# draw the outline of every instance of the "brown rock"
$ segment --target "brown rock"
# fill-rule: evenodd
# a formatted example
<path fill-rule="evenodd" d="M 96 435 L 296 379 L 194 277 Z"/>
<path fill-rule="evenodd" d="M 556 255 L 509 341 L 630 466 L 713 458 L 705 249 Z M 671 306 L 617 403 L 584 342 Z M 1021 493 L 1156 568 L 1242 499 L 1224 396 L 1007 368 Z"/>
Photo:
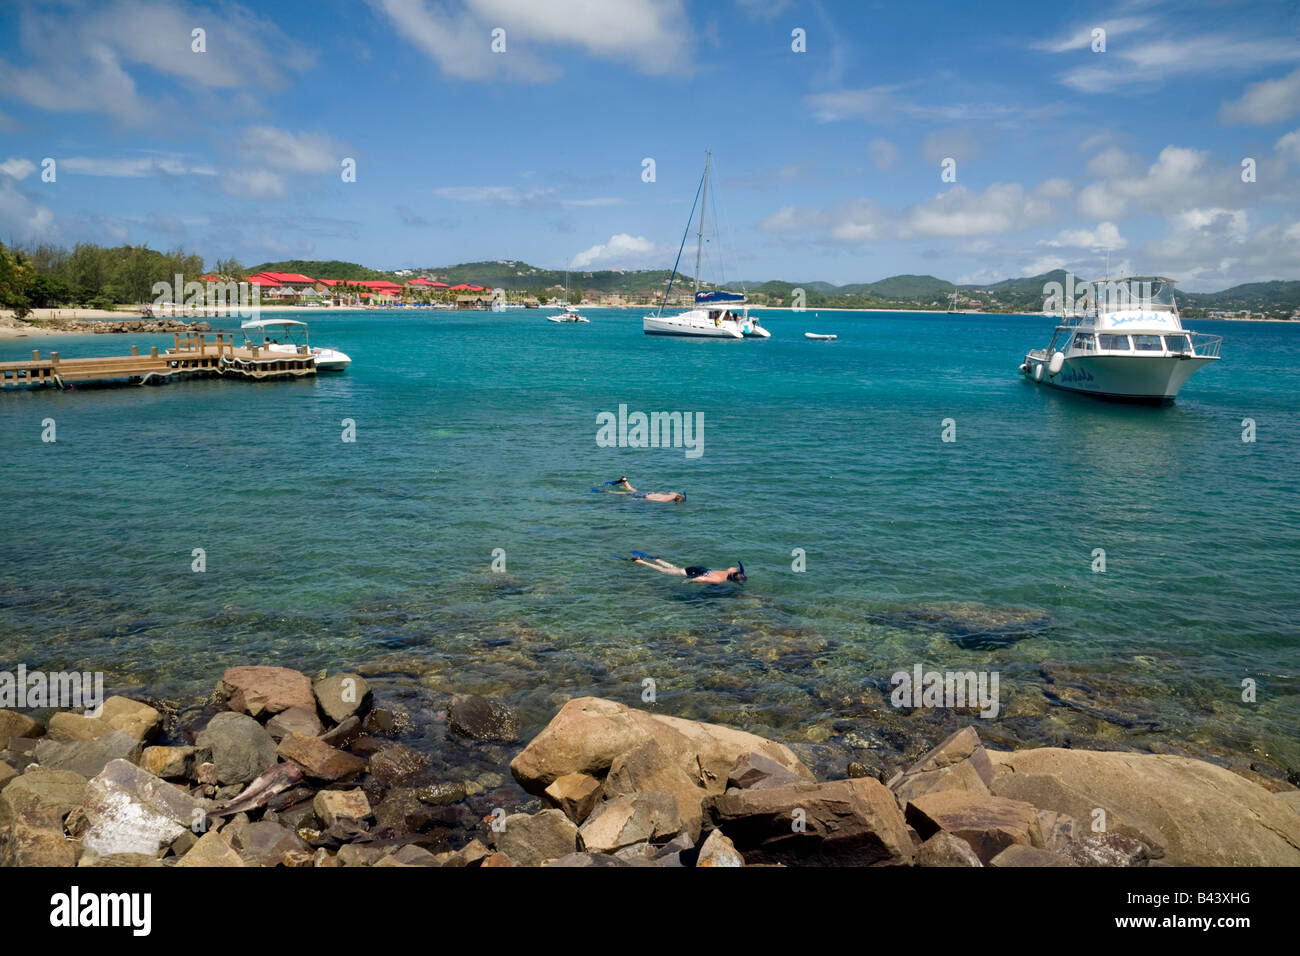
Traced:
<path fill-rule="evenodd" d="M 204 761 L 210 757 L 210 753 L 191 746 L 155 746 L 144 749 L 139 764 L 141 768 L 163 779 L 187 779 L 193 776 L 196 764 L 201 756 Z"/>
<path fill-rule="evenodd" d="M 733 844 L 721 831 L 715 829 L 709 835 L 700 849 L 696 867 L 739 867 L 744 865 L 744 860 Z"/>
<path fill-rule="evenodd" d="M 573 822 L 580 825 L 590 814 L 600 797 L 602 788 L 601 782 L 586 774 L 574 773 L 559 777 L 546 788 L 544 795 Z"/>
<path fill-rule="evenodd" d="M 1300 817 L 1268 791 L 1232 772 L 1202 761 L 1176 756 L 1045 748 L 990 755 L 996 771 L 992 792 L 1033 802 L 1036 807 L 1069 814 L 1090 830 L 1098 810 L 1104 811 L 1106 832 L 1133 838 L 1149 847 L 1152 856 L 1177 866 L 1300 866 Z"/>
<path fill-rule="evenodd" d="M 603 778 L 616 758 L 652 740 L 689 777 L 710 793 L 721 793 L 725 787 L 727 774 L 741 755 L 756 751 L 810 781 L 813 775 L 786 746 L 723 726 L 646 713 L 606 699 L 586 697 L 570 700 L 551 721 L 510 764 L 513 775 L 530 793 L 541 794 L 550 783 L 564 774 L 578 772 Z"/>
<path fill-rule="evenodd" d="M 245 867 L 244 861 L 228 842 L 223 835 L 215 830 L 207 830 L 175 865 L 179 867 Z"/>
<path fill-rule="evenodd" d="M 372 696 L 366 681 L 358 675 L 345 673 L 329 676 L 313 683 L 313 692 L 321 710 L 333 723 L 338 724 L 350 717 L 362 714 L 369 708 Z"/>
<path fill-rule="evenodd" d="M 484 868 L 503 867 L 512 867 L 517 865 L 504 853 L 497 852 L 492 854 L 484 859 L 480 866 Z"/>
<path fill-rule="evenodd" d="M 0 828 L 29 815 L 39 818 L 48 813 L 53 813 L 58 823 L 83 802 L 88 780 L 74 772 L 53 770 L 38 767 L 15 777 L 0 793 Z"/>
<path fill-rule="evenodd" d="M 362 758 L 331 747 L 317 738 L 298 734 L 292 734 L 282 739 L 277 752 L 280 757 L 295 762 L 312 778 L 329 781 L 337 781 L 354 777 L 365 769 L 366 761 Z"/>
<path fill-rule="evenodd" d="M 695 775 L 690 774 L 657 740 L 652 739 L 615 758 L 612 762 L 603 786 L 605 796 L 611 799 L 621 795 L 642 792 L 670 793 L 676 801 L 682 828 L 696 841 L 699 837 L 703 820 L 703 802 L 711 791 L 701 783 L 698 768 Z"/>
<path fill-rule="evenodd" d="M 313 809 L 316 815 L 327 828 L 340 821 L 361 822 L 371 817 L 371 807 L 365 793 L 359 789 L 345 791 L 339 790 L 323 790 L 318 793 L 313 802 Z"/>
<path fill-rule="evenodd" d="M 576 851 L 577 847 L 578 829 L 560 810 L 550 809 L 532 815 L 520 813 L 506 817 L 503 822 L 505 829 L 494 834 L 497 849 L 519 865 L 535 866 Z M 482 865 L 489 865 L 490 857 Z"/>
<path fill-rule="evenodd" d="M 282 667 L 264 666 L 241 666 L 226 670 L 221 679 L 221 688 L 227 697 L 227 703 L 230 709 L 256 717 L 266 714 L 271 715 L 296 707 L 314 710 L 316 703 L 310 679 L 297 671 Z"/>
<path fill-rule="evenodd" d="M 15 777 L 18 775 L 17 771 L 7 763 L 0 761 L 0 791 Z"/>
<path fill-rule="evenodd" d="M 1024 802 L 961 790 L 949 790 L 922 794 L 907 805 L 906 819 L 925 840 L 941 829 L 960 837 L 970 844 L 982 862 L 986 863 L 1011 844 L 1042 847 L 1043 841 L 1034 806 Z"/>
<path fill-rule="evenodd" d="M 1005 868 L 1010 867 L 1066 867 L 1075 865 L 1066 857 L 1048 850 L 1016 843 L 1008 846 L 991 858 L 988 864 L 991 867 Z"/>
<path fill-rule="evenodd" d="M 406 779 L 424 767 L 427 761 L 421 754 L 409 747 L 396 743 L 389 743 L 384 746 L 370 758 L 368 770 L 371 775 L 382 782 L 390 785 Z"/>
<path fill-rule="evenodd" d="M 266 729 L 277 741 L 294 733 L 314 737 L 320 736 L 323 732 L 324 728 L 314 708 L 292 707 L 277 714 L 267 721 Z"/>
<path fill-rule="evenodd" d="M 62 827 L 57 825 L 57 817 L 52 815 L 40 821 L 18 821 L 0 829 L 0 867 L 74 867 L 77 858 L 76 844 L 65 837 Z"/>
<path fill-rule="evenodd" d="M 624 847 L 640 843 L 670 838 L 683 828 L 676 801 L 670 793 L 638 792 L 617 797 L 598 805 L 581 828 L 583 843 L 588 851 L 612 853 Z"/>
<path fill-rule="evenodd" d="M 705 806 L 713 826 L 723 828 L 748 863 L 800 863 L 818 865 L 911 865 L 916 853 L 905 819 L 890 790 L 873 778 L 855 779 L 732 792 L 710 798 Z"/>
<path fill-rule="evenodd" d="M 920 845 L 917 852 L 917 864 L 923 867 L 982 867 L 982 863 L 969 844 L 963 839 L 941 829 Z"/>
<path fill-rule="evenodd" d="M 902 807 L 921 794 L 954 789 L 987 795 L 994 775 L 992 764 L 973 727 L 966 727 L 951 735 L 904 770 L 891 778 L 888 785 L 895 793 Z"/>
<path fill-rule="evenodd" d="M 728 774 L 727 786 L 742 789 L 755 789 L 789 785 L 804 782 L 803 778 L 782 766 L 770 758 L 758 753 L 748 753 L 739 758 Z"/>
<path fill-rule="evenodd" d="M 66 741 L 95 739 L 117 730 L 130 734 L 137 741 L 148 742 L 156 738 L 161 728 L 162 718 L 160 713 L 148 705 L 119 696 L 112 696 L 104 702 L 100 716 L 94 718 L 68 712 L 60 712 L 53 715 L 50 720 L 48 735 L 53 740 Z"/>
<path fill-rule="evenodd" d="M 10 737 L 29 738 L 38 738 L 45 734 L 45 727 L 34 719 L 16 711 L 4 709 L 0 709 L 0 750 L 7 749 Z"/>

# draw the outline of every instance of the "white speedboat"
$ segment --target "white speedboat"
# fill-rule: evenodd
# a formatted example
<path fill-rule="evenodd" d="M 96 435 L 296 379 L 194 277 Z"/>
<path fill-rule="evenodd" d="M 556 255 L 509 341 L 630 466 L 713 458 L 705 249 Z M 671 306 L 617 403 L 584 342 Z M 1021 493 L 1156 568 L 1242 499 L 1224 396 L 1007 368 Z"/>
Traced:
<path fill-rule="evenodd" d="M 241 328 L 244 332 L 248 347 L 256 346 L 263 352 L 290 354 L 299 354 L 304 350 L 315 355 L 317 371 L 344 371 L 351 363 L 350 357 L 341 351 L 325 348 L 314 348 L 310 346 L 306 322 L 288 319 L 257 319 L 241 323 Z M 302 342 L 297 341 L 299 329 L 302 334 Z M 260 341 L 253 333 L 261 333 Z"/>
<path fill-rule="evenodd" d="M 569 307 L 554 315 L 547 316 L 547 321 L 558 323 L 589 323 L 590 320 L 582 316 L 573 307 Z"/>
<path fill-rule="evenodd" d="M 837 339 L 837 334 L 824 334 L 805 332 L 804 334 L 805 338 L 812 340 L 827 341 L 833 341 Z"/>
<path fill-rule="evenodd" d="M 697 198 L 701 210 L 697 239 L 697 251 L 693 308 L 676 314 L 664 315 L 664 309 L 677 273 L 676 263 L 659 309 L 643 317 L 643 331 L 648 335 L 734 339 L 770 337 L 770 332 L 759 324 L 759 319 L 749 316 L 745 294 L 719 290 L 700 290 L 700 279 L 704 226 L 704 209 L 707 205 L 711 155 L 706 153 L 706 164 Z M 689 222 L 694 220 L 695 210 L 694 205 L 678 255 L 679 263 L 689 229 Z"/>
<path fill-rule="evenodd" d="M 1030 351 L 1019 369 L 1029 381 L 1099 398 L 1157 404 L 1172 404 L 1184 383 L 1199 369 L 1218 360 L 1222 337 L 1184 330 L 1173 294 L 1173 280 L 1156 277 L 1149 279 L 1101 280 L 1090 284 L 1080 309 L 1064 308 L 1062 321 L 1047 348 Z"/>

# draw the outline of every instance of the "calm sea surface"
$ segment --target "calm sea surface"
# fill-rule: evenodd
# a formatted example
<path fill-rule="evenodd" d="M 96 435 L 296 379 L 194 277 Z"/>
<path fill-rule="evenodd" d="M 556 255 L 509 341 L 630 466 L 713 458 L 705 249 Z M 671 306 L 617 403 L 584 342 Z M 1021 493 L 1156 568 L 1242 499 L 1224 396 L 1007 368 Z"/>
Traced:
<path fill-rule="evenodd" d="M 1158 410 L 1102 403 L 1024 384 L 1015 371 L 1026 350 L 1047 343 L 1053 320 L 1027 316 L 770 313 L 771 341 L 715 342 L 644 337 L 638 311 L 590 310 L 591 325 L 552 325 L 537 311 L 431 315 L 402 309 L 313 319 L 313 342 L 349 352 L 350 371 L 297 382 L 212 382 L 0 394 L 4 487 L 0 508 L 0 667 L 104 670 L 111 689 L 188 702 L 205 695 L 225 667 L 242 662 L 360 671 L 410 713 L 412 736 L 430 731 L 450 692 L 477 691 L 510 699 L 531 735 L 571 696 L 596 693 L 639 706 L 649 677 L 661 712 L 730 723 L 855 759 L 884 759 L 971 718 L 889 707 L 890 674 L 913 668 L 998 672 L 1002 711 L 978 728 L 994 742 L 1115 746 L 1214 755 L 1222 761 L 1300 770 L 1300 466 L 1300 326 L 1189 322 L 1225 337 L 1222 362 L 1193 376 L 1176 405 Z M 598 447 L 597 415 L 627 410 L 704 413 L 703 451 Z M 702 588 L 612 558 L 631 549 L 714 568 L 744 560 L 747 586 Z M 0 361 L 55 347 L 65 357 L 123 352 L 171 337 L 84 336 L 0 341 Z M 590 491 L 623 473 L 641 490 L 685 490 L 685 504 L 653 504 Z M 805 341 L 805 330 L 839 334 L 835 343 Z M 45 418 L 56 420 L 57 442 L 41 442 Z M 205 550 L 206 572 L 192 572 L 193 549 Z M 1254 419 L 1257 441 L 1242 442 L 1244 418 Z M 356 442 L 342 442 L 344 418 L 355 421 Z M 1242 702 L 1245 679 L 1256 682 L 1256 702 Z M 1094 573 L 1094 549 L 1105 549 L 1105 573 Z M 505 573 L 492 571 L 494 549 L 504 550 Z M 950 417 L 957 441 L 940 441 Z"/>

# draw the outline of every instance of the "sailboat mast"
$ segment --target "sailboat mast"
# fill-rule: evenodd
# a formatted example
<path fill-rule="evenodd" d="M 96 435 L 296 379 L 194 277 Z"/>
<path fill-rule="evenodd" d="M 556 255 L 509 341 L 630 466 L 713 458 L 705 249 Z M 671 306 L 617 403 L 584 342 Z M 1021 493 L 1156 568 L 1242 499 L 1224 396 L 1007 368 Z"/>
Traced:
<path fill-rule="evenodd" d="M 694 289 L 697 294 L 700 289 L 700 278 L 702 247 L 702 240 L 705 212 L 707 205 L 708 178 L 712 153 L 706 152 L 706 164 L 704 176 L 700 223 L 697 235 L 697 260 L 694 281 Z"/>

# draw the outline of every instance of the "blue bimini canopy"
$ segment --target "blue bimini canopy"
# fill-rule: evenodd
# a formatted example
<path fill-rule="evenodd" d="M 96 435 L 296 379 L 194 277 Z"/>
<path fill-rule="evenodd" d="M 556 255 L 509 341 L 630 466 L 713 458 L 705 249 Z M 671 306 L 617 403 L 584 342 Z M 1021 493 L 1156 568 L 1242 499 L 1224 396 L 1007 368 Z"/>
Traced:
<path fill-rule="evenodd" d="M 741 293 L 728 292 L 719 290 L 712 291 L 700 291 L 695 293 L 695 300 L 696 304 L 715 303 L 745 302 L 745 295 Z"/>

